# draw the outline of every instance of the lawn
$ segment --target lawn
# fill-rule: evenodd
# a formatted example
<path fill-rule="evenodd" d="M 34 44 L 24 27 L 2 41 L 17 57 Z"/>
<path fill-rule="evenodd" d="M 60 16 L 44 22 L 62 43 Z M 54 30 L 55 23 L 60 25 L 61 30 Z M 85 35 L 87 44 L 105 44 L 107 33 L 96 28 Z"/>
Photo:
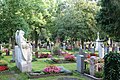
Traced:
<path fill-rule="evenodd" d="M 2 72 L 0 72 L 0 80 L 57 80 L 57 79 L 62 77 L 66 77 L 66 76 L 54 76 L 42 78 L 34 79 L 28 79 L 28 75 L 27 77 L 26 73 L 21 73 L 17 68 L 15 63 L 10 63 L 10 61 L 12 58 L 12 56 L 3 56 L 5 57 L 1 59 L 8 61 L 6 62 L 8 62 L 9 70 Z M 80 80 L 87 80 L 87 79 L 79 74 L 80 73 L 75 72 L 76 68 L 76 63 L 65 63 L 61 64 L 55 64 L 53 65 L 62 66 L 71 71 L 75 71 L 74 72 L 72 76 L 68 76 L 67 77 L 78 78 Z M 46 66 L 50 65 L 52 65 L 46 62 L 46 58 L 42 58 L 44 59 L 37 59 L 37 61 L 33 62 L 32 63 L 32 71 L 38 71 L 43 70 Z"/>

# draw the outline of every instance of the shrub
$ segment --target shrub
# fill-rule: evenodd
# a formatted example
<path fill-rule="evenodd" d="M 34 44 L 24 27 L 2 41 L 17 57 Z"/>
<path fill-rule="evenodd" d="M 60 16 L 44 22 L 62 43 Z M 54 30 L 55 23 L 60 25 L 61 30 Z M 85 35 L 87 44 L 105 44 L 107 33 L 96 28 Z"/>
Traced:
<path fill-rule="evenodd" d="M 83 73 L 90 74 L 90 72 L 89 68 L 87 68 L 83 71 L 85 72 Z"/>
<path fill-rule="evenodd" d="M 103 78 L 103 72 L 101 71 L 99 72 L 95 72 L 95 75 L 94 76 L 98 78 Z"/>
<path fill-rule="evenodd" d="M 105 55 L 104 60 L 104 80 L 119 80 L 120 78 L 120 54 L 119 53 L 115 53 L 111 52 L 109 54 Z"/>

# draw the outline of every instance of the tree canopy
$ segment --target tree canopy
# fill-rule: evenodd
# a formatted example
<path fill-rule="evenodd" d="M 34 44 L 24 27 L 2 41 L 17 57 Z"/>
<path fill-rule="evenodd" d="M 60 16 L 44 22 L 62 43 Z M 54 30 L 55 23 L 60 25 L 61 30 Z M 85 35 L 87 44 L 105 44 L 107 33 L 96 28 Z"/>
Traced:
<path fill-rule="evenodd" d="M 69 37 L 78 39 L 82 39 L 86 40 L 84 39 L 88 40 L 89 39 L 94 40 L 95 36 L 97 32 L 96 22 L 95 18 L 97 11 L 98 13 L 99 8 L 96 3 L 87 2 L 83 1 L 79 1 L 75 3 L 71 2 L 66 2 L 68 1 L 64 2 L 60 4 L 59 3 L 58 10 L 59 14 L 58 12 L 56 17 L 55 15 L 54 24 L 55 25 L 51 26 L 51 32 L 53 33 L 57 33 L 54 35 L 58 36 L 63 37 L 65 38 L 66 36 Z"/>
<path fill-rule="evenodd" d="M 119 0 L 112 0 L 114 1 L 106 0 L 101 0 L 101 9 L 96 2 L 87 1 L 83 0 L 77 0 L 73 2 L 72 0 L 25 0 L 0 0 L 0 35 L 1 33 L 0 40 L 2 42 L 9 42 L 10 40 L 13 41 L 14 39 L 15 32 L 17 29 L 21 29 L 24 30 L 27 35 L 26 37 L 31 40 L 36 42 L 36 46 L 38 44 L 38 40 L 42 40 L 45 39 L 47 40 L 51 39 L 55 39 L 57 37 L 59 37 L 63 39 L 63 40 L 69 38 L 74 39 L 91 40 L 95 40 L 96 38 L 96 34 L 98 31 L 103 32 L 107 35 L 116 40 L 120 40 L 120 36 L 117 34 L 120 34 L 120 27 L 119 29 L 120 22 L 119 24 L 120 20 L 119 18 L 120 16 Z M 97 13 L 97 17 L 96 15 Z"/>
<path fill-rule="evenodd" d="M 106 34 L 109 35 L 109 38 L 110 36 L 113 40 L 118 41 L 120 40 L 120 34 L 119 36 L 120 32 L 120 27 L 119 29 L 120 21 L 120 8 L 118 4 L 120 4 L 120 1 L 118 0 L 101 0 L 101 9 L 99 13 L 98 14 L 97 18 L 98 24 L 101 26 L 99 26 L 102 32 L 103 30 L 104 33 L 108 33 Z"/>

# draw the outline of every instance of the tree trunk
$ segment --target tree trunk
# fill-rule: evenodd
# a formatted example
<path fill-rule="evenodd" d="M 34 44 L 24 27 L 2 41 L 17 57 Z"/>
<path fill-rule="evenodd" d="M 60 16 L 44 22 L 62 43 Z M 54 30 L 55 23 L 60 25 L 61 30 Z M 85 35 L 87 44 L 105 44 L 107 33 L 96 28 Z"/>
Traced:
<path fill-rule="evenodd" d="M 81 40 L 82 50 L 84 47 L 84 40 Z"/>
<path fill-rule="evenodd" d="M 37 51 L 38 43 L 38 35 L 36 29 L 36 27 L 34 31 L 35 35 L 35 48 Z"/>
<path fill-rule="evenodd" d="M 14 49 L 15 45 L 15 38 L 11 37 L 11 42 L 9 42 L 13 45 L 11 45 L 11 49 Z"/>

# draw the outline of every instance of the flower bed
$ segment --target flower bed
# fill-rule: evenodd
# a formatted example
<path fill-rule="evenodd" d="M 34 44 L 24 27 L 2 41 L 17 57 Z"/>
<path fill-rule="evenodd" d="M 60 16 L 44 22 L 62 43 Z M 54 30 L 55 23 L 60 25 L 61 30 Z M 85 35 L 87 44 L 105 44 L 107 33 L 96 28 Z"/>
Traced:
<path fill-rule="evenodd" d="M 45 68 L 44 68 L 43 72 L 47 74 L 55 73 L 59 73 L 61 69 L 62 68 L 60 68 L 56 66 L 53 65 L 49 66 Z"/>
<path fill-rule="evenodd" d="M 43 69 L 43 71 L 31 72 L 27 73 L 28 77 L 32 79 L 33 78 L 40 78 L 44 77 L 53 76 L 66 75 L 70 75 L 74 74 L 70 71 L 66 69 L 62 66 L 59 66 L 51 65 Z"/>
<path fill-rule="evenodd" d="M 4 71 L 9 69 L 8 68 L 7 66 L 0 66 L 0 71 Z"/>
<path fill-rule="evenodd" d="M 64 57 L 65 60 L 68 61 L 75 61 L 75 59 L 74 55 L 68 54 L 67 53 Z"/>
<path fill-rule="evenodd" d="M 92 56 L 96 56 L 97 58 L 98 54 L 94 53 L 95 54 L 91 53 L 86 53 L 86 57 L 89 58 Z"/>
<path fill-rule="evenodd" d="M 46 53 L 48 54 L 43 54 L 43 53 L 39 55 L 38 54 L 38 58 L 49 58 L 53 55 Z"/>

